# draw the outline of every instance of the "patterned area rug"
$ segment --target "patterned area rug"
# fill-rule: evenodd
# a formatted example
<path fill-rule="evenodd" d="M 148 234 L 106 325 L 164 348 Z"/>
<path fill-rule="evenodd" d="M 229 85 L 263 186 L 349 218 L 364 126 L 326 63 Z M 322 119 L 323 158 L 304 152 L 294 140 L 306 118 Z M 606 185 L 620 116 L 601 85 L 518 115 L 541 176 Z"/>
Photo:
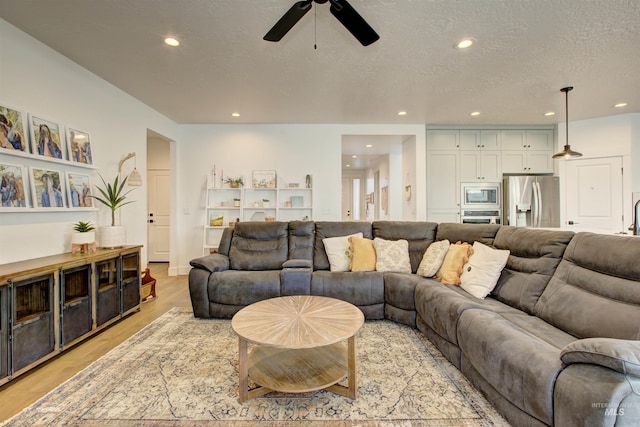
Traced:
<path fill-rule="evenodd" d="M 195 319 L 188 308 L 174 308 L 31 406 L 6 422 L 6 426 L 182 426 L 283 427 L 310 426 L 333 427 L 360 426 L 364 427 L 483 426 L 509 426 L 492 407 L 418 330 L 387 321 L 367 321 L 356 337 L 358 368 L 358 397 L 354 400 L 323 391 L 297 395 L 271 394 L 240 404 L 238 400 L 237 339 L 228 320 Z"/>

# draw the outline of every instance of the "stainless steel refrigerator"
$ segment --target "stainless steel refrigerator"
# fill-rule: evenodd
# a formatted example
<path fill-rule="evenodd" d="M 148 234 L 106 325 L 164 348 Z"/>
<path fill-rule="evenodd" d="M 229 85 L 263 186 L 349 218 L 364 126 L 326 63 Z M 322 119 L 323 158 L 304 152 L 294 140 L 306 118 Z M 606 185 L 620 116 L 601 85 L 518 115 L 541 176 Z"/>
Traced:
<path fill-rule="evenodd" d="M 518 176 L 505 176 L 503 182 L 504 201 L 503 206 L 503 220 L 505 225 L 532 227 L 560 227 L 560 219 L 559 178 L 554 176 L 528 175 L 520 175 Z"/>

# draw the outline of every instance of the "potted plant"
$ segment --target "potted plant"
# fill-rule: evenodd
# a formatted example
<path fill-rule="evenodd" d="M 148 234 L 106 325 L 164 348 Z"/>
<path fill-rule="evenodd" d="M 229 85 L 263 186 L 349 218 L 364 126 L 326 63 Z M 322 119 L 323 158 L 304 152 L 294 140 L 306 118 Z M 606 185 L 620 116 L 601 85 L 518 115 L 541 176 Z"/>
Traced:
<path fill-rule="evenodd" d="M 95 242 L 95 227 L 89 222 L 79 221 L 73 225 L 73 230 L 75 231 L 71 236 L 71 243 L 76 245 L 87 244 Z"/>
<path fill-rule="evenodd" d="M 267 208 L 269 207 L 270 201 L 269 199 L 262 199 L 262 207 Z"/>
<path fill-rule="evenodd" d="M 117 174 L 112 183 L 107 183 L 101 175 L 99 175 L 103 183 L 103 187 L 96 187 L 101 195 L 92 195 L 91 197 L 108 207 L 111 211 L 111 226 L 99 227 L 100 246 L 110 248 L 123 246 L 126 242 L 126 234 L 124 226 L 116 226 L 115 215 L 116 210 L 127 204 L 132 203 L 132 201 L 125 201 L 127 196 L 133 189 L 125 191 L 124 187 L 127 181 L 127 177 L 121 180 Z"/>
<path fill-rule="evenodd" d="M 238 188 L 244 185 L 243 178 L 241 177 L 231 178 L 233 177 L 227 177 L 224 182 L 230 186 L 232 188 Z"/>
<path fill-rule="evenodd" d="M 234 207 L 240 207 L 240 198 L 235 198 L 233 199 L 234 203 Z"/>

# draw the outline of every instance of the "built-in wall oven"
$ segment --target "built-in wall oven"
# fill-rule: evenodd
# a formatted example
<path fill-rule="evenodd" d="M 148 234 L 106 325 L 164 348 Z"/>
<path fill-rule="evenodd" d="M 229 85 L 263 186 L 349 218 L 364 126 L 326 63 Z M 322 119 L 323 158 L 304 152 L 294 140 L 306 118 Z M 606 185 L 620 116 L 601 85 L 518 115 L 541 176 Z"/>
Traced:
<path fill-rule="evenodd" d="M 467 183 L 461 183 L 461 213 L 460 217 L 462 223 L 477 224 L 501 224 L 502 220 L 501 197 L 501 182 L 491 183 L 465 182 Z"/>

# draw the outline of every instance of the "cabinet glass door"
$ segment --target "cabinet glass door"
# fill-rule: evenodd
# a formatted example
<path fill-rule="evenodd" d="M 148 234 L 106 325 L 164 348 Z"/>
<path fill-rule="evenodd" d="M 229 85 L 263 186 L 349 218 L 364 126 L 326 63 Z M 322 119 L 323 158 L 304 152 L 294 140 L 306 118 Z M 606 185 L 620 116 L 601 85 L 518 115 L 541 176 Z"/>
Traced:
<path fill-rule="evenodd" d="M 13 283 L 13 316 L 12 371 L 16 371 L 55 351 L 54 327 L 53 292 L 54 279 L 53 274 L 47 275 Z"/>
<path fill-rule="evenodd" d="M 92 317 L 91 296 L 90 292 L 91 284 L 91 269 L 90 265 L 85 265 L 79 267 L 62 271 L 61 275 L 60 302 L 61 330 L 61 342 L 63 345 L 70 342 L 88 332 L 92 329 Z"/>
<path fill-rule="evenodd" d="M 8 376 L 8 363 L 9 359 L 8 348 L 8 316 L 9 312 L 8 299 L 8 286 L 4 285 L 0 285 L 0 380 Z"/>
<path fill-rule="evenodd" d="M 96 263 L 95 281 L 96 287 L 96 324 L 99 326 L 114 318 L 118 317 L 120 313 L 120 300 L 118 283 L 119 271 L 118 272 L 119 262 L 118 258 L 114 258 Z"/>
<path fill-rule="evenodd" d="M 121 283 L 122 289 L 122 312 L 125 313 L 140 304 L 140 279 L 139 256 L 139 252 L 128 254 L 122 256 L 122 279 Z"/>

